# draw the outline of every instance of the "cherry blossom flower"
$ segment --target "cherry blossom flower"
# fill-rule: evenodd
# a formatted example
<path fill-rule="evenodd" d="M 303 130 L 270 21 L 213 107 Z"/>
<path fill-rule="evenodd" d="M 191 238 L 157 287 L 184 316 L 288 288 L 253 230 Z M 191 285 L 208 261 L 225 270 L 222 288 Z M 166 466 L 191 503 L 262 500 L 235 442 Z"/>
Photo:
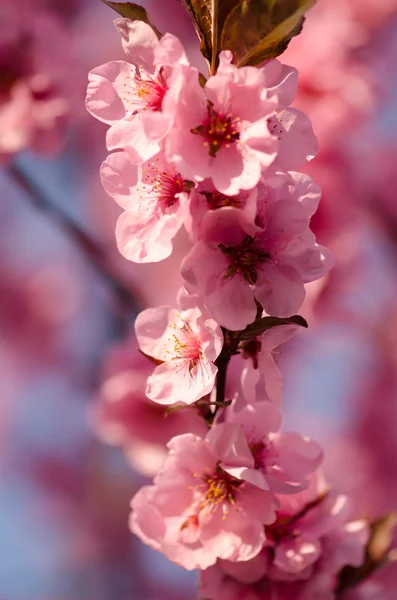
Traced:
<path fill-rule="evenodd" d="M 280 433 L 282 421 L 282 414 L 279 408 L 271 402 L 262 401 L 252 405 L 248 405 L 238 412 L 231 407 L 227 410 L 225 415 L 226 423 L 220 423 L 212 427 L 209 437 L 215 436 L 219 438 L 219 428 L 234 430 L 234 437 L 238 442 L 239 454 L 236 458 L 234 447 L 221 448 L 217 451 L 221 459 L 221 465 L 224 470 L 234 477 L 245 480 L 263 489 L 268 489 L 274 493 L 281 494 L 292 494 L 308 486 L 308 478 L 320 465 L 323 459 L 323 452 L 320 446 L 315 442 L 294 432 Z"/>
<path fill-rule="evenodd" d="M 232 330 L 240 330 L 253 321 L 257 313 L 256 299 L 268 314 L 281 317 L 290 316 L 298 311 L 305 297 L 304 283 L 318 279 L 327 273 L 333 264 L 332 256 L 327 249 L 315 243 L 315 237 L 309 228 L 310 217 L 315 210 L 319 199 L 313 191 L 312 179 L 296 174 L 294 184 L 277 187 L 277 196 L 268 204 L 266 197 L 261 204 L 258 199 L 257 227 L 246 222 L 241 212 L 228 212 L 212 211 L 208 218 L 205 239 L 197 243 L 182 263 L 181 271 L 184 279 L 202 295 L 207 308 L 220 325 Z"/>
<path fill-rule="evenodd" d="M 232 53 L 228 51 L 220 52 L 218 72 L 207 80 L 203 90 L 197 79 L 192 78 L 175 101 L 177 111 L 174 126 L 167 137 L 166 144 L 167 157 L 187 179 L 198 182 L 210 177 L 216 189 L 223 194 L 231 196 L 238 194 L 240 190 L 248 190 L 254 188 L 259 181 L 262 170 L 270 165 L 276 157 L 277 149 L 277 139 L 269 132 L 268 121 L 277 108 L 276 96 L 270 97 L 267 91 L 264 73 L 260 70 L 253 67 L 238 68 L 231 64 Z"/>
<path fill-rule="evenodd" d="M 214 385 L 217 369 L 214 363 L 222 348 L 223 338 L 221 330 L 217 323 L 207 315 L 196 308 L 180 311 L 167 305 L 156 308 L 146 309 L 138 315 L 135 324 L 136 336 L 141 350 L 146 354 L 152 357 L 160 363 L 148 379 L 146 393 L 149 398 L 161 404 L 172 404 L 179 402 L 190 404 L 210 393 Z"/>
<path fill-rule="evenodd" d="M 154 480 L 154 485 L 144 487 L 136 494 L 131 503 L 130 529 L 154 549 L 161 551 L 171 560 L 187 569 L 206 568 L 215 563 L 218 557 L 233 561 L 248 561 L 259 553 L 265 540 L 264 525 L 274 522 L 277 499 L 269 492 L 235 478 L 224 471 L 219 464 L 220 457 L 210 438 L 203 439 L 192 434 L 185 434 L 172 439 L 168 445 L 170 452 L 164 468 Z M 235 447 L 234 437 L 223 436 L 223 440 L 217 439 L 218 447 L 226 446 Z"/>
<path fill-rule="evenodd" d="M 116 229 L 116 237 L 119 250 L 124 257 L 135 262 L 157 262 L 168 257 L 172 251 L 172 240 L 182 225 L 186 216 L 189 184 L 176 171 L 174 167 L 166 162 L 162 153 L 137 167 L 131 164 L 125 152 L 111 153 L 101 167 L 101 177 L 104 188 L 125 211 L 119 218 Z"/>
<path fill-rule="evenodd" d="M 226 585 L 230 591 L 229 599 L 234 600 L 246 597 L 259 600 L 266 593 L 277 600 L 334 600 L 339 570 L 347 565 L 359 566 L 363 563 L 365 546 L 368 538 L 368 527 L 364 521 L 349 521 L 351 508 L 346 497 L 328 494 L 324 489 L 321 493 L 315 477 L 309 489 L 294 496 L 283 497 L 276 521 L 265 528 L 267 538 L 262 552 L 244 565 L 221 560 L 213 567 L 201 574 L 201 595 L 208 600 L 222 600 Z"/>
<path fill-rule="evenodd" d="M 186 74 L 198 77 L 197 71 L 189 66 L 185 53 L 178 39 L 171 34 L 166 34 L 159 40 L 151 27 L 142 21 L 131 21 L 127 19 L 116 19 L 115 24 L 122 36 L 122 41 L 125 52 L 135 64 L 119 61 L 109 62 L 90 71 L 86 103 L 87 110 L 99 120 L 110 125 L 107 135 L 107 146 L 110 151 L 119 148 L 124 149 L 134 164 L 139 164 L 151 158 L 160 151 L 160 143 L 172 127 L 175 116 L 175 109 L 174 105 L 180 89 L 184 86 Z"/>

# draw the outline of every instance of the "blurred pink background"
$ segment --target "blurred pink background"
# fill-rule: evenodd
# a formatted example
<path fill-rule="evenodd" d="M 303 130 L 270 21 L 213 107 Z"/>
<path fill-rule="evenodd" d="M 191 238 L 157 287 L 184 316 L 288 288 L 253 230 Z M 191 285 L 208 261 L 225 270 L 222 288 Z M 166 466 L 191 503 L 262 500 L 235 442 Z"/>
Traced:
<path fill-rule="evenodd" d="M 3 0 L 0 9 L 0 364 L 0 470 L 0 600 L 194 600 L 196 574 L 182 571 L 132 537 L 126 525 L 132 493 L 160 468 L 166 440 L 187 425 L 180 413 L 164 420 L 163 408 L 148 404 L 143 395 L 145 371 L 130 332 L 135 314 L 143 307 L 173 302 L 179 285 L 179 264 L 189 245 L 186 234 L 178 235 L 173 256 L 160 264 L 135 265 L 118 256 L 113 231 L 119 209 L 102 189 L 97 170 L 106 155 L 104 126 L 85 113 L 84 100 L 88 70 L 106 61 L 123 58 L 119 35 L 111 23 L 117 15 L 98 0 Z M 320 242 L 331 247 L 337 264 L 327 279 L 309 286 L 303 312 L 310 325 L 285 346 L 279 360 L 284 376 L 286 426 L 314 436 L 326 449 L 325 471 L 334 488 L 354 496 L 357 516 L 375 517 L 397 506 L 397 190 L 397 0 L 318 0 L 299 37 L 294 39 L 281 60 L 300 69 L 300 86 L 296 105 L 308 112 L 320 141 L 320 154 L 306 169 L 323 188 L 323 200 L 312 225 Z M 178 34 L 188 49 L 193 63 L 205 70 L 193 29 L 177 0 L 142 0 L 158 29 Z M 390 589 L 397 587 L 397 563 L 377 576 L 387 578 Z"/>

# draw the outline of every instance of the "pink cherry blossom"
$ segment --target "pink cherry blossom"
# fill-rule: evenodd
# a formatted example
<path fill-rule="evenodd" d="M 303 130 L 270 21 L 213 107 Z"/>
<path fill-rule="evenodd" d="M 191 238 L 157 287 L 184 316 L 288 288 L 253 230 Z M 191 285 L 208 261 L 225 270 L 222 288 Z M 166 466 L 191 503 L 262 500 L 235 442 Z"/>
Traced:
<path fill-rule="evenodd" d="M 238 426 L 234 434 L 235 440 L 240 440 L 238 446 L 240 450 L 239 454 L 236 458 L 234 448 L 219 449 L 218 453 L 221 459 L 221 465 L 224 470 L 234 477 L 245 480 L 263 489 L 268 489 L 274 493 L 281 494 L 292 494 L 308 486 L 309 482 L 308 477 L 321 465 L 323 458 L 323 452 L 320 446 L 315 442 L 294 432 L 280 433 L 282 421 L 282 414 L 279 408 L 271 402 L 264 401 L 245 406 L 241 411 L 237 412 L 231 408 L 226 411 L 226 423 L 221 423 L 213 426 L 208 436 L 214 436 L 219 437 L 219 428 L 233 429 Z"/>
<path fill-rule="evenodd" d="M 277 600 L 334 600 L 340 569 L 347 565 L 360 566 L 364 558 L 364 551 L 368 536 L 368 527 L 364 521 L 349 521 L 350 509 L 346 497 L 329 495 L 324 491 L 318 494 L 318 487 L 314 478 L 309 489 L 294 496 L 283 497 L 282 505 L 275 522 L 265 528 L 267 538 L 262 552 L 244 565 L 221 560 L 213 567 L 202 573 L 200 589 L 203 597 L 209 600 L 221 600 L 225 584 L 229 586 L 231 600 L 243 598 L 262 599 L 264 593 Z"/>
<path fill-rule="evenodd" d="M 231 64 L 232 56 L 231 51 L 220 52 L 218 72 L 209 78 L 203 89 L 196 78 L 192 78 L 180 93 L 175 102 L 177 113 L 174 126 L 167 137 L 166 144 L 167 157 L 187 179 L 198 182 L 210 177 L 216 189 L 223 194 L 231 196 L 238 194 L 240 190 L 248 190 L 254 188 L 261 176 L 262 169 L 266 168 L 274 161 L 277 151 L 277 140 L 269 131 L 268 120 L 277 109 L 277 97 L 268 95 L 265 76 L 262 71 L 253 67 L 238 68 Z"/>
<path fill-rule="evenodd" d="M 222 469 L 219 463 L 220 458 L 209 437 L 203 439 L 192 434 L 174 437 L 168 444 L 170 452 L 163 470 L 155 479 L 153 485 L 144 487 L 136 494 L 131 503 L 132 511 L 130 522 L 130 529 L 150 546 L 162 552 L 171 560 L 187 569 L 206 568 L 215 563 L 218 557 L 233 561 L 248 561 L 259 553 L 265 540 L 264 525 L 274 522 L 277 501 L 271 493 L 231 476 Z M 221 445 L 234 447 L 235 441 L 233 436 L 218 441 Z"/>
<path fill-rule="evenodd" d="M 162 153 L 137 167 L 131 164 L 125 151 L 111 153 L 101 167 L 101 177 L 104 188 L 125 211 L 119 218 L 116 229 L 117 244 L 122 256 L 134 262 L 157 262 L 168 257 L 172 251 L 172 240 L 182 225 L 187 213 L 188 185 L 176 171 L 174 167 L 166 162 Z"/>
<path fill-rule="evenodd" d="M 87 110 L 98 119 L 111 126 L 107 134 L 107 146 L 110 151 L 119 148 L 124 149 L 134 164 L 139 164 L 151 158 L 160 151 L 161 142 L 173 125 L 175 114 L 174 104 L 187 74 L 198 77 L 197 71 L 188 66 L 188 62 L 182 46 L 177 38 L 170 34 L 166 34 L 159 40 L 150 26 L 140 20 L 132 22 L 127 19 L 116 19 L 115 24 L 122 36 L 123 47 L 129 57 L 135 64 L 119 61 L 109 62 L 90 71 L 86 103 Z"/>
<path fill-rule="evenodd" d="M 214 385 L 217 369 L 214 363 L 222 348 L 223 338 L 219 325 L 207 315 L 196 308 L 180 311 L 167 305 L 156 308 L 146 309 L 138 315 L 135 324 L 136 336 L 141 350 L 161 363 L 155 369 L 152 375 L 148 378 L 146 393 L 149 398 L 161 404 L 172 404 L 179 402 L 190 404 L 210 393 Z"/>
<path fill-rule="evenodd" d="M 181 269 L 183 278 L 202 295 L 207 308 L 220 325 L 232 330 L 240 330 L 255 319 L 257 311 L 256 299 L 268 314 L 281 317 L 290 316 L 298 311 L 305 297 L 304 283 L 318 279 L 327 273 L 333 264 L 332 257 L 327 249 L 315 243 L 315 237 L 309 228 L 310 219 L 319 200 L 313 190 L 313 181 L 308 177 L 295 174 L 294 184 L 278 186 L 276 197 L 268 204 L 267 197 L 258 199 L 257 227 L 246 222 L 241 211 L 226 212 L 214 211 L 209 215 L 204 240 L 198 242 L 184 260 Z"/>

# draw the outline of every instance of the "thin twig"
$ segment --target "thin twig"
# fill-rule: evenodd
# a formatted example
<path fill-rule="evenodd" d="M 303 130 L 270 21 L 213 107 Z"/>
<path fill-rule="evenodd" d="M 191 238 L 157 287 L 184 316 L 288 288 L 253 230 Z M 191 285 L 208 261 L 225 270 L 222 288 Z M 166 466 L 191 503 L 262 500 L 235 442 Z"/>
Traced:
<path fill-rule="evenodd" d="M 211 23 L 212 35 L 211 46 L 212 44 L 211 64 L 210 71 L 211 75 L 214 75 L 216 71 L 216 66 L 218 50 L 218 5 L 218 0 L 212 0 L 211 3 L 212 22 Z"/>
<path fill-rule="evenodd" d="M 33 181 L 23 168 L 15 161 L 6 168 L 10 178 L 19 188 L 25 192 L 25 197 L 39 210 L 44 213 L 63 230 L 76 245 L 89 262 L 94 266 L 116 295 L 118 300 L 123 308 L 134 313 L 138 312 L 140 303 L 139 295 L 134 292 L 131 284 L 123 279 L 109 260 L 103 248 L 86 232 L 58 205 L 50 199 L 37 183 Z"/>

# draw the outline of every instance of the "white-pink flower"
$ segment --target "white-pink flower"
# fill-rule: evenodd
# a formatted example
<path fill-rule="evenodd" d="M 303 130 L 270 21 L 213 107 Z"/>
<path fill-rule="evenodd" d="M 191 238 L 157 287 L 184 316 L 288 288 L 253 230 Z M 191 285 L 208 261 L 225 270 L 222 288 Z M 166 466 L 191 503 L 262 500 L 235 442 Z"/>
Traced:
<path fill-rule="evenodd" d="M 125 211 L 119 218 L 116 229 L 116 237 L 119 250 L 125 258 L 138 263 L 162 261 L 172 253 L 172 240 L 184 222 L 187 214 L 188 184 L 173 167 L 166 162 L 163 153 L 161 153 L 137 167 L 132 165 L 125 151 L 111 153 L 101 167 L 101 177 L 104 188 Z"/>
<path fill-rule="evenodd" d="M 220 467 L 220 457 L 213 443 L 214 436 L 203 439 L 192 434 L 186 434 L 173 438 L 168 444 L 170 453 L 163 470 L 154 480 L 154 485 L 144 487 L 136 494 L 131 503 L 132 511 L 130 522 L 130 529 L 150 546 L 162 552 L 171 560 L 188 569 L 205 569 L 221 558 L 233 561 L 248 561 L 259 553 L 265 540 L 264 524 L 273 523 L 278 502 L 273 494 L 229 475 Z M 233 437 L 224 436 L 216 438 L 218 447 L 235 445 Z"/>
<path fill-rule="evenodd" d="M 346 497 L 327 495 L 325 491 L 321 491 L 314 476 L 309 489 L 294 496 L 283 496 L 276 521 L 265 529 L 267 538 L 261 553 L 243 565 L 221 560 L 201 575 L 200 591 L 207 600 L 222 600 L 227 588 L 231 600 L 246 598 L 257 600 L 267 597 L 277 600 L 333 600 L 338 583 L 339 572 L 346 565 L 359 566 L 363 563 L 365 546 L 368 539 L 368 525 L 363 521 L 349 521 L 351 510 Z"/>
<path fill-rule="evenodd" d="M 157 308 L 149 308 L 140 313 L 136 319 L 135 326 L 136 335 L 140 349 L 146 354 L 161 362 L 148 379 L 146 393 L 149 398 L 161 404 L 172 404 L 179 402 L 190 404 L 210 393 L 214 385 L 217 369 L 214 363 L 222 348 L 223 338 L 219 325 L 207 315 L 196 308 L 180 311 L 170 306 L 162 306 Z"/>
<path fill-rule="evenodd" d="M 302 305 L 305 295 L 304 284 L 323 277 L 333 265 L 332 256 L 327 249 L 316 244 L 315 237 L 309 228 L 310 218 L 315 211 L 320 197 L 320 191 L 308 176 L 293 174 L 293 184 L 287 180 L 285 185 L 277 185 L 276 192 L 259 198 L 255 227 L 246 221 L 241 211 L 214 211 L 208 216 L 205 239 L 197 243 L 182 263 L 181 272 L 186 282 L 200 293 L 210 314 L 223 326 L 232 330 L 241 330 L 254 320 L 257 313 L 256 299 L 267 313 L 274 316 L 287 317 L 297 312 Z"/>
<path fill-rule="evenodd" d="M 227 410 L 225 414 L 226 422 L 213 426 L 208 436 L 219 439 L 219 429 L 226 429 L 232 431 L 239 451 L 238 456 L 234 446 L 224 447 L 218 447 L 213 441 L 221 460 L 220 464 L 224 470 L 234 477 L 245 480 L 263 489 L 267 489 L 278 494 L 292 494 L 307 487 L 309 483 L 308 477 L 319 467 L 323 459 L 323 452 L 321 448 L 315 441 L 294 432 L 281 433 L 282 413 L 276 405 L 268 401 L 263 401 L 252 405 L 248 405 L 238 412 L 234 411 L 232 407 Z"/>
<path fill-rule="evenodd" d="M 220 54 L 218 72 L 207 80 L 203 90 L 197 79 L 192 78 L 179 94 L 174 103 L 177 110 L 174 126 L 167 136 L 166 145 L 167 157 L 187 179 L 198 182 L 210 177 L 216 189 L 225 195 L 237 195 L 241 189 L 248 190 L 254 188 L 260 179 L 261 172 L 273 162 L 277 154 L 278 142 L 276 137 L 269 131 L 268 120 L 275 112 L 278 106 L 276 94 L 270 97 L 266 87 L 266 79 L 262 70 L 251 67 L 238 68 L 231 64 L 232 53 L 224 50 Z"/>
<path fill-rule="evenodd" d="M 90 71 L 86 103 L 87 110 L 96 118 L 111 126 L 107 133 L 107 146 L 109 150 L 123 148 L 133 163 L 139 164 L 152 157 L 160 151 L 162 141 L 173 125 L 175 114 L 175 103 L 180 89 L 184 86 L 186 73 L 198 77 L 197 71 L 189 66 L 183 47 L 177 38 L 171 34 L 166 34 L 159 40 L 151 27 L 142 21 L 131 21 L 127 19 L 116 19 L 115 24 L 122 36 L 124 51 L 135 64 L 119 61 L 109 62 Z"/>

